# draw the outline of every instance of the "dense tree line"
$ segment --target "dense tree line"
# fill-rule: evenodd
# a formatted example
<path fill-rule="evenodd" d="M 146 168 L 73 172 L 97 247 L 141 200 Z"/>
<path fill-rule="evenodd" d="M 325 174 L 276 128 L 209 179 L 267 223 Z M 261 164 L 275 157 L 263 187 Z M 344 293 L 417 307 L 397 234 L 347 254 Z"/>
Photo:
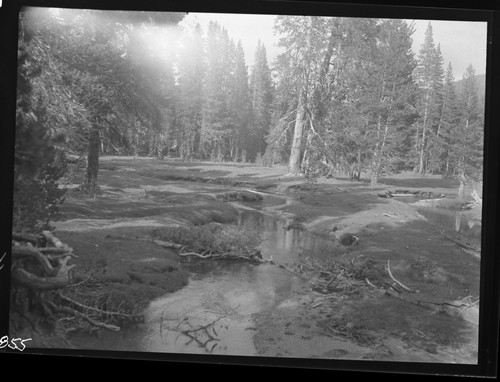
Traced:
<path fill-rule="evenodd" d="M 344 171 L 353 179 L 358 179 L 364 171 L 375 185 L 382 174 L 407 170 L 422 174 L 431 173 L 457 177 L 463 183 L 470 180 L 480 180 L 482 171 L 482 134 L 483 116 L 479 103 L 474 68 L 470 65 L 464 74 L 461 88 L 457 88 L 450 62 L 445 73 L 440 47 L 434 43 L 431 23 L 427 29 L 424 42 L 417 56 L 411 51 L 413 26 L 402 20 L 283 17 L 277 19 L 277 29 L 284 37 L 280 44 L 287 50 L 278 60 L 279 79 L 275 97 L 279 101 L 274 110 L 279 115 L 272 128 L 270 146 L 289 154 L 288 161 L 290 173 L 306 173 L 309 167 L 316 169 L 322 166 L 328 171 Z"/>
<path fill-rule="evenodd" d="M 360 179 L 363 173 L 375 185 L 384 174 L 407 170 L 423 175 L 431 173 L 459 179 L 462 185 L 471 180 L 480 180 L 482 171 L 482 138 L 483 115 L 473 66 L 468 67 L 458 87 L 449 62 L 445 70 L 439 43 L 435 44 L 430 22 L 419 54 L 412 52 L 413 25 L 401 20 L 290 16 L 277 16 L 275 26 L 282 52 L 274 62 L 268 62 L 265 44 L 258 42 L 252 65 L 248 67 L 241 42 L 234 41 L 222 25 L 212 21 L 204 31 L 200 25 L 186 26 L 177 25 L 184 15 L 170 13 L 79 11 L 61 9 L 22 13 L 19 43 L 19 73 L 16 154 L 16 198 L 20 199 L 29 181 L 33 187 L 49 189 L 46 204 L 59 204 L 63 196 L 57 189 L 57 180 L 64 174 L 66 154 L 85 156 L 87 169 L 81 189 L 95 193 L 100 154 L 113 154 L 240 162 L 254 162 L 262 165 L 287 164 L 290 174 L 324 174 L 347 173 L 351 179 Z M 26 207 L 28 196 L 15 202 L 14 221 L 21 223 L 32 207 Z M 30 226 L 41 225 L 53 211 L 43 218 L 33 218 Z M 164 45 L 155 44 L 159 36 L 165 36 Z"/>

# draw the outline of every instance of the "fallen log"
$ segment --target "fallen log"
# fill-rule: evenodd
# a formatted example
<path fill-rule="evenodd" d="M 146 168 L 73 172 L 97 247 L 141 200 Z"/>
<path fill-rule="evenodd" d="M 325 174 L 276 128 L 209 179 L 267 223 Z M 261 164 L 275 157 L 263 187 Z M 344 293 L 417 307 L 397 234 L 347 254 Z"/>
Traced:
<path fill-rule="evenodd" d="M 164 248 L 172 249 L 176 249 L 177 250 L 182 248 L 183 246 L 180 244 L 175 243 L 168 241 L 156 240 L 152 240 L 153 243 Z"/>
<path fill-rule="evenodd" d="M 235 260 L 242 260 L 254 262 L 260 262 L 258 263 L 266 262 L 266 260 L 263 260 L 259 252 L 256 254 L 252 254 L 248 255 L 231 253 L 208 253 L 207 255 L 208 250 L 201 253 L 193 252 L 179 252 L 178 255 L 182 257 L 186 257 L 193 256 L 204 260 L 207 259 L 212 259 Z"/>

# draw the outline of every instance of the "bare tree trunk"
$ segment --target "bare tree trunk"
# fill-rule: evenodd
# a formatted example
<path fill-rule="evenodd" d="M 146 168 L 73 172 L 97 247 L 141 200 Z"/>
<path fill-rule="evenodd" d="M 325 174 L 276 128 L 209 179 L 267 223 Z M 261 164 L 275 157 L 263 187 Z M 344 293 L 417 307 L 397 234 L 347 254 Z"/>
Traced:
<path fill-rule="evenodd" d="M 98 176 L 99 160 L 100 139 L 99 130 L 99 126 L 95 123 L 89 133 L 88 148 L 87 168 L 86 175 L 86 182 L 88 186 L 95 185 Z"/>
<path fill-rule="evenodd" d="M 426 144 L 427 122 L 428 117 L 429 101 L 429 91 L 428 89 L 426 96 L 426 101 L 424 113 L 424 118 L 422 132 L 422 140 L 420 149 L 419 166 L 418 172 L 422 175 L 426 174 L 425 173 L 425 152 Z"/>
<path fill-rule="evenodd" d="M 463 199 L 465 194 L 465 175 L 463 174 L 461 174 L 460 179 L 458 194 L 458 197 L 461 199 Z"/>
<path fill-rule="evenodd" d="M 289 174 L 297 175 L 301 173 L 302 147 L 303 146 L 302 142 L 305 122 L 306 122 L 307 96 L 308 87 L 310 58 L 309 55 L 311 44 L 311 33 L 313 25 L 313 18 L 309 16 L 308 22 L 307 47 L 307 52 L 303 63 L 302 82 L 300 85 L 300 91 L 297 108 L 291 152 L 290 151 L 289 170 Z"/>
<path fill-rule="evenodd" d="M 379 113 L 377 125 L 377 138 L 375 147 L 374 152 L 374 156 L 372 161 L 371 178 L 370 176 L 371 182 L 371 186 L 375 186 L 378 182 L 379 174 L 379 169 L 378 169 L 380 160 L 379 158 L 380 152 L 380 148 L 381 142 L 380 141 L 381 129 L 382 117 Z"/>
<path fill-rule="evenodd" d="M 299 174 L 301 170 L 301 160 L 302 142 L 304 126 L 305 122 L 306 106 L 306 100 L 307 98 L 305 86 L 304 84 L 304 89 L 301 91 L 298 102 L 297 112 L 294 129 L 294 133 L 289 163 L 289 174 Z"/>

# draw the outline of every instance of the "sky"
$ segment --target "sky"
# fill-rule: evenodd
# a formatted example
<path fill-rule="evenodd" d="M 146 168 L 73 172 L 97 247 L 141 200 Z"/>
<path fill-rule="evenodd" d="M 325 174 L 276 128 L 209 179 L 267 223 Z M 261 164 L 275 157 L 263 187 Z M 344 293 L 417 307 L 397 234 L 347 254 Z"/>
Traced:
<path fill-rule="evenodd" d="M 439 43 L 443 57 L 445 69 L 451 61 L 456 81 L 461 79 L 466 68 L 471 63 L 474 67 L 478 75 L 486 72 L 486 46 L 487 26 L 486 22 L 475 22 L 430 20 L 432 27 L 435 45 Z M 216 21 L 227 30 L 230 37 L 236 41 L 241 40 L 245 53 L 245 58 L 248 65 L 252 64 L 258 39 L 265 44 L 269 63 L 271 63 L 280 51 L 274 45 L 277 39 L 273 32 L 274 16 L 270 15 L 217 14 L 211 13 L 191 13 L 181 22 L 189 24 L 198 21 L 205 31 L 210 20 Z M 417 54 L 424 41 L 424 36 L 429 20 L 408 20 L 414 22 L 415 30 L 413 37 L 413 50 Z"/>

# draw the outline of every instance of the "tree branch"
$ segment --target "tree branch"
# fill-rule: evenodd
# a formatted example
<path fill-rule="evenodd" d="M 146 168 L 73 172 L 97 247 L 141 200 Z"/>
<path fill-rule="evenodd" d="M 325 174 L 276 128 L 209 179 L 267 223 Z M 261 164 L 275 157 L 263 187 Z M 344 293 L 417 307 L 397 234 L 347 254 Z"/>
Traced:
<path fill-rule="evenodd" d="M 392 274 L 391 270 L 390 269 L 390 261 L 388 258 L 386 269 L 391 279 L 402 288 L 408 292 L 413 293 L 414 293 L 414 291 L 406 286 L 396 279 L 395 278 Z"/>
<path fill-rule="evenodd" d="M 114 331 L 120 331 L 120 327 L 113 325 L 112 325 L 97 321 L 78 311 L 74 309 L 67 307 L 61 306 L 57 306 L 53 303 L 49 303 L 52 308 L 53 309 L 58 312 L 64 313 L 68 313 L 78 317 L 82 318 L 87 321 L 94 326 L 107 329 L 107 330 Z"/>
<path fill-rule="evenodd" d="M 58 295 L 61 299 L 72 304 L 73 304 L 82 309 L 90 310 L 95 312 L 98 313 L 106 315 L 117 315 L 130 318 L 133 317 L 139 317 L 141 316 L 122 313 L 120 312 L 106 311 L 93 307 L 86 305 L 83 304 L 66 296 L 65 296 L 60 292 L 59 291 Z"/>

